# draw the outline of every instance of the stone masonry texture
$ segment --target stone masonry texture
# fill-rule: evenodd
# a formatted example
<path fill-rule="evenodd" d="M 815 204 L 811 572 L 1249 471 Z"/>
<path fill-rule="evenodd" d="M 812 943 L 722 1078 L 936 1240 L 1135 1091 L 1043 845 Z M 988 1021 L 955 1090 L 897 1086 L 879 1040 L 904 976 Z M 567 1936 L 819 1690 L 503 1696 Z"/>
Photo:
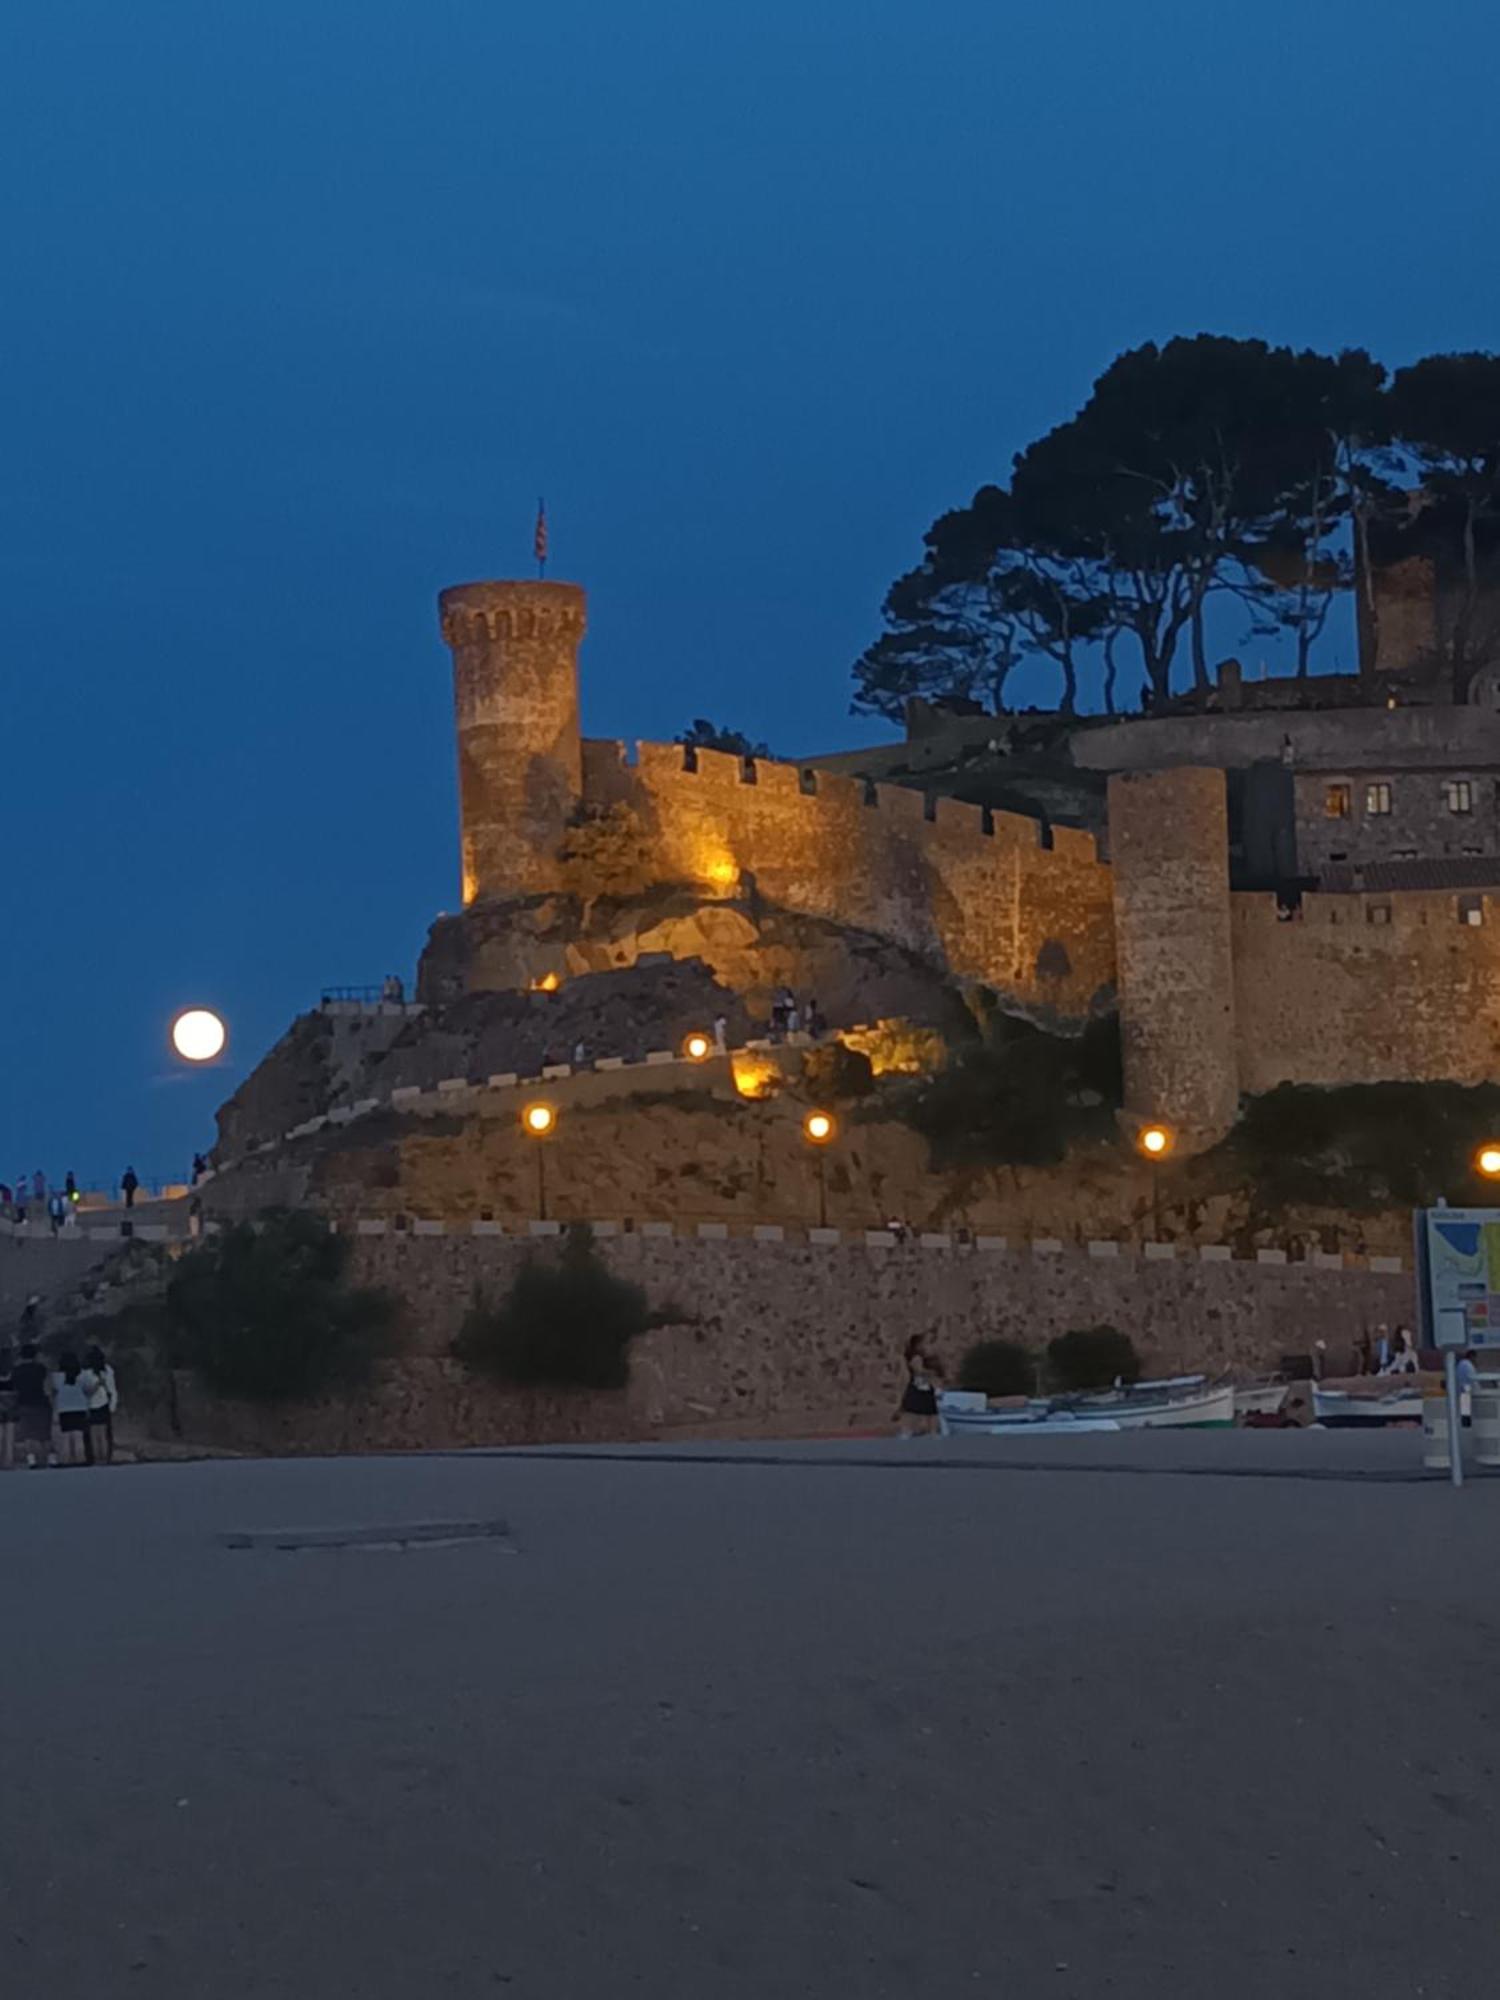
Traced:
<path fill-rule="evenodd" d="M 1261 1371 L 1322 1337 L 1337 1368 L 1366 1327 L 1411 1317 L 1411 1281 L 1405 1275 L 1233 1262 L 1093 1260 L 1075 1252 L 1008 1251 L 625 1236 L 599 1242 L 610 1268 L 644 1286 L 652 1305 L 681 1316 L 637 1343 L 630 1388 L 622 1394 L 536 1395 L 502 1391 L 474 1381 L 448 1357 L 448 1348 L 477 1289 L 501 1296 L 526 1256 L 557 1253 L 513 1238 L 390 1236 L 355 1240 L 354 1277 L 398 1291 L 413 1314 L 412 1345 L 368 1396 L 280 1414 L 199 1402 L 185 1412 L 190 1436 L 257 1449 L 401 1449 L 517 1441 L 644 1437 L 695 1430 L 747 1435 L 879 1427 L 889 1422 L 900 1392 L 902 1343 L 920 1331 L 954 1370 L 970 1342 L 1004 1336 L 1037 1348 L 1071 1328 L 1108 1322 L 1133 1336 L 1151 1373 Z"/>
<path fill-rule="evenodd" d="M 576 585 L 540 582 L 478 582 L 443 591 L 440 606 L 443 635 L 452 650 L 455 712 L 459 759 L 463 897 L 466 904 L 479 896 L 549 886 L 553 854 L 581 795 L 581 757 L 578 718 L 577 650 L 586 624 L 585 593 Z"/>

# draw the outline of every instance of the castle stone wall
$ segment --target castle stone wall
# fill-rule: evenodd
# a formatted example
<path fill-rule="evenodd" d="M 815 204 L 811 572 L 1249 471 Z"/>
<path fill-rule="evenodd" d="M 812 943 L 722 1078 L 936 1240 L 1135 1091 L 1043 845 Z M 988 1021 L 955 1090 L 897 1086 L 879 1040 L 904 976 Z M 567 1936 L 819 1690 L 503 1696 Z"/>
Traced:
<path fill-rule="evenodd" d="M 1076 1020 L 1111 999 L 1114 976 L 1109 875 L 1089 835 L 1059 827 L 1045 847 L 1039 822 L 1017 816 L 793 765 L 699 750 L 689 760 L 680 746 L 641 744 L 632 764 L 619 744 L 589 743 L 585 756 L 586 793 L 593 803 L 629 802 L 648 830 L 659 880 L 690 885 L 700 895 L 744 895 L 750 888 L 774 905 L 884 937 L 966 978 L 981 979 L 1049 1016 Z"/>
<path fill-rule="evenodd" d="M 1297 921 L 1279 921 L 1273 896 L 1233 896 L 1234 986 L 1241 1088 L 1255 1094 L 1285 1082 L 1351 1084 L 1393 1080 L 1481 1082 L 1500 1075 L 1500 897 L 1435 892 L 1306 896 Z M 1481 922 L 1461 921 L 1460 912 L 1478 912 Z"/>
<path fill-rule="evenodd" d="M 901 1385 L 900 1346 L 911 1332 L 922 1332 L 953 1369 L 972 1340 L 998 1334 L 1037 1347 L 1070 1328 L 1108 1322 L 1132 1334 L 1151 1373 L 1266 1371 L 1285 1353 L 1327 1341 L 1331 1368 L 1341 1368 L 1365 1328 L 1411 1318 L 1411 1279 L 1407 1274 L 1229 1262 L 1098 1260 L 1076 1253 L 627 1237 L 600 1242 L 609 1265 L 681 1317 L 637 1343 L 630 1388 L 622 1394 L 522 1395 L 475 1383 L 446 1356 L 477 1286 L 498 1297 L 535 1247 L 507 1238 L 357 1238 L 354 1271 L 359 1282 L 391 1286 L 408 1301 L 415 1321 L 412 1352 L 384 1375 L 376 1394 L 282 1413 L 190 1400 L 183 1419 L 195 1440 L 274 1450 L 417 1448 L 549 1439 L 630 1438 L 696 1431 L 731 1435 L 779 1435 L 889 1426 Z"/>
<path fill-rule="evenodd" d="M 582 791 L 578 703 L 577 651 L 586 624 L 585 594 L 578 585 L 538 582 L 478 582 L 445 590 L 440 597 L 441 631 L 452 651 L 459 776 L 463 902 L 483 896 L 514 896 L 554 885 L 555 851 Z"/>
<path fill-rule="evenodd" d="M 1236 1022 L 1233 1001 L 1225 778 L 1220 770 L 1182 769 L 1158 773 L 1121 775 L 1110 779 L 1109 804 L 1114 876 L 1114 913 L 1121 988 L 1121 1028 L 1127 1110 L 1172 1125 L 1185 1145 L 1204 1146 L 1228 1131 L 1237 1114 Z"/>

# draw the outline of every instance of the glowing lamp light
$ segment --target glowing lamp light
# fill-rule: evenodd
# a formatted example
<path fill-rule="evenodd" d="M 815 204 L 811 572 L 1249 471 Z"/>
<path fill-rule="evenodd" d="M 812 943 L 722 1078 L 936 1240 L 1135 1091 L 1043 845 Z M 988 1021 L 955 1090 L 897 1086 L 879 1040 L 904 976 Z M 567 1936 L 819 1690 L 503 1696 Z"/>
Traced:
<path fill-rule="evenodd" d="M 1159 1124 L 1152 1124 L 1143 1128 L 1136 1139 L 1139 1150 L 1149 1158 L 1160 1159 L 1170 1150 L 1172 1141 L 1169 1129 Z"/>
<path fill-rule="evenodd" d="M 185 1062 L 200 1063 L 211 1061 L 221 1053 L 226 1045 L 227 1033 L 223 1020 L 211 1010 L 196 1008 L 182 1011 L 171 1023 L 170 1038 L 175 1051 Z"/>
<path fill-rule="evenodd" d="M 803 1128 L 805 1136 L 809 1142 L 815 1145 L 827 1144 L 835 1135 L 836 1125 L 833 1116 L 826 1111 L 815 1110 L 808 1113 L 804 1121 Z"/>
<path fill-rule="evenodd" d="M 1489 1142 L 1480 1147 L 1475 1156 L 1475 1164 L 1479 1173 L 1487 1178 L 1495 1179 L 1500 1178 L 1500 1144 Z"/>
<path fill-rule="evenodd" d="M 686 1057 L 693 1062 L 700 1062 L 706 1059 L 711 1052 L 713 1044 L 710 1038 L 699 1030 L 686 1036 L 683 1046 Z"/>
<path fill-rule="evenodd" d="M 526 1133 L 533 1138 L 545 1138 L 554 1131 L 558 1117 L 553 1106 L 538 1101 L 526 1106 L 522 1113 L 522 1125 Z"/>

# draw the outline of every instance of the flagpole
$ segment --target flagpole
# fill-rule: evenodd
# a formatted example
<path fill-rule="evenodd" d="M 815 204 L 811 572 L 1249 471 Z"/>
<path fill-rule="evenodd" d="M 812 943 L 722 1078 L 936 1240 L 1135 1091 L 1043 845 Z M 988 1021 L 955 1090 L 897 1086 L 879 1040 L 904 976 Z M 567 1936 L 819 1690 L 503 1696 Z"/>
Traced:
<path fill-rule="evenodd" d="M 544 496 L 539 498 L 534 537 L 534 553 L 537 564 L 538 579 L 544 579 L 548 549 L 548 534 Z"/>

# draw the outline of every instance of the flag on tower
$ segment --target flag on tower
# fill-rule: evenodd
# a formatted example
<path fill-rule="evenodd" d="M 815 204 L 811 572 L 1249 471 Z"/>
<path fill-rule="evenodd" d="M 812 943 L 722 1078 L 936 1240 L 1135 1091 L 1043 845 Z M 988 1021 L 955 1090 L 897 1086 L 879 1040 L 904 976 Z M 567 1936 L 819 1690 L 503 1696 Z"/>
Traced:
<path fill-rule="evenodd" d="M 544 575 L 548 551 L 548 531 L 544 498 L 539 500 L 534 535 L 534 551 L 539 576 Z"/>

